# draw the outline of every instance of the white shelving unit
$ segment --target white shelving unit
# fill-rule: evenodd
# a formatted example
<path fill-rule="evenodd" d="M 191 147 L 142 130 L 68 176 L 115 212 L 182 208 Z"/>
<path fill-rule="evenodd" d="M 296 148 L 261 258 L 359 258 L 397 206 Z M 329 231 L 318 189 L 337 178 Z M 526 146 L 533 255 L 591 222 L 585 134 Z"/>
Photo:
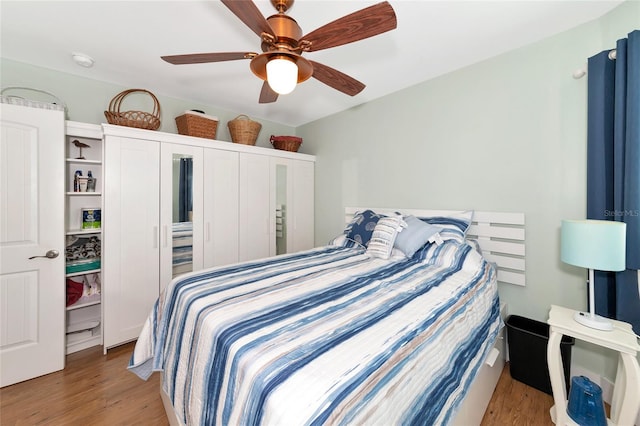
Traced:
<path fill-rule="evenodd" d="M 68 121 L 66 125 L 65 210 L 65 232 L 68 246 L 72 243 L 80 244 L 82 248 L 93 247 L 99 256 L 91 257 L 91 266 L 87 268 L 73 264 L 74 260 L 69 258 L 73 255 L 65 253 L 66 260 L 65 289 L 68 279 L 84 285 L 83 296 L 74 303 L 66 307 L 66 353 L 72 353 L 94 346 L 103 345 L 102 273 L 100 266 L 101 249 L 98 253 L 102 238 L 102 228 L 83 229 L 82 209 L 102 209 L 103 167 L 103 143 L 101 126 Z M 74 190 L 74 175 L 77 169 L 86 177 L 90 170 L 96 181 L 95 192 L 79 192 Z M 89 146 L 81 149 L 75 145 L 74 140 Z M 96 245 L 96 238 L 100 244 Z M 86 252 L 79 255 L 84 256 Z"/>

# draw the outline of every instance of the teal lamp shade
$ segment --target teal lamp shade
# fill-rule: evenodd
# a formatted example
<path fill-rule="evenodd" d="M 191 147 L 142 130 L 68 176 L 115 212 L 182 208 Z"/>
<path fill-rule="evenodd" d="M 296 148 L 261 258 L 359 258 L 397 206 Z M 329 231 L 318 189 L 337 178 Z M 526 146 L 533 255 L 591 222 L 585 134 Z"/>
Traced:
<path fill-rule="evenodd" d="M 611 271 L 621 271 L 625 269 L 626 235 L 626 224 L 622 222 L 599 220 L 563 220 L 561 226 L 561 260 L 565 263 L 594 270 Z"/>
<path fill-rule="evenodd" d="M 563 220 L 561 226 L 561 260 L 565 263 L 589 269 L 589 312 L 576 312 L 574 316 L 575 321 L 587 327 L 599 330 L 608 331 L 613 330 L 613 323 L 606 318 L 596 315 L 595 311 L 594 270 L 609 271 L 625 271 L 626 233 L 626 224 L 621 222 L 597 220 Z"/>

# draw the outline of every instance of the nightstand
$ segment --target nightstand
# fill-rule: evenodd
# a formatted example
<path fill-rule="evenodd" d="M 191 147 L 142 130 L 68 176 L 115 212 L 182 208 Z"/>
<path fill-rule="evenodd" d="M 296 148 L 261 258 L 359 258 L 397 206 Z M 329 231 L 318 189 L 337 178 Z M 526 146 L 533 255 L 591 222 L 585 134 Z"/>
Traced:
<path fill-rule="evenodd" d="M 624 322 L 612 320 L 615 328 L 611 331 L 601 331 L 584 326 L 575 321 L 573 317 L 576 311 L 563 307 L 552 305 L 547 322 L 550 326 L 547 353 L 549 372 L 555 406 L 550 409 L 551 419 L 558 425 L 571 425 L 575 424 L 567 413 L 567 396 L 562 361 L 560 354 L 560 344 L 562 336 L 566 335 L 619 352 L 619 358 L 615 385 L 611 405 L 611 415 L 607 425 L 633 425 L 640 407 L 640 369 L 636 356 L 640 349 L 630 324 Z"/>

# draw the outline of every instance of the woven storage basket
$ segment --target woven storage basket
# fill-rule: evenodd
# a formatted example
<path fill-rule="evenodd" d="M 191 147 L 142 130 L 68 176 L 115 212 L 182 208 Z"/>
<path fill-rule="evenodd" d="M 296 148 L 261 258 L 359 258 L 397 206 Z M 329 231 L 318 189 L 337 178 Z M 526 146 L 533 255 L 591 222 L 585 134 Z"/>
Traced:
<path fill-rule="evenodd" d="M 273 136 L 270 137 L 270 141 L 274 148 L 276 149 L 294 152 L 297 152 L 299 148 L 302 143 L 302 138 L 293 136 Z"/>
<path fill-rule="evenodd" d="M 257 137 L 262 127 L 260 123 L 253 121 L 246 115 L 240 115 L 228 122 L 228 126 L 233 142 L 236 143 L 250 145 L 255 145 Z"/>
<path fill-rule="evenodd" d="M 104 112 L 107 119 L 108 123 L 123 126 L 153 130 L 157 130 L 160 126 L 160 107 L 157 97 L 152 93 L 143 89 L 130 89 L 122 92 L 115 96 L 110 102 L 108 110 Z M 148 94 L 153 99 L 154 105 L 152 113 L 140 111 L 128 111 L 120 112 L 121 105 L 125 97 L 134 92 L 139 92 Z"/>
<path fill-rule="evenodd" d="M 175 118 L 176 123 L 179 134 L 203 138 L 215 139 L 216 137 L 218 122 L 217 117 L 209 116 L 205 114 L 193 111 L 187 111 L 183 114 Z"/>

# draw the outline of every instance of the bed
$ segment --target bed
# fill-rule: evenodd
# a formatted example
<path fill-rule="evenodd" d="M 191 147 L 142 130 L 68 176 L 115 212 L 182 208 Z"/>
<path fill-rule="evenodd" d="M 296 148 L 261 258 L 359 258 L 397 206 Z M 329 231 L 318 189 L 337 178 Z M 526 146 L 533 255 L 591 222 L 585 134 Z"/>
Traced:
<path fill-rule="evenodd" d="M 284 425 L 307 424 L 478 424 L 502 369 L 501 310 L 497 288 L 499 266 L 482 255 L 482 244 L 469 242 L 467 233 L 480 230 L 473 241 L 493 241 L 484 225 L 472 224 L 470 212 L 441 212 L 418 219 L 439 219 L 428 224 L 439 229 L 427 243 L 408 245 L 404 237 L 402 249 L 418 248 L 409 256 L 400 249 L 400 235 L 411 236 L 411 228 L 403 218 L 428 212 L 402 210 L 403 216 L 397 216 L 395 210 L 374 210 L 382 219 L 373 227 L 368 244 L 359 244 L 359 234 L 353 239 L 354 223 L 362 223 L 362 213 L 372 209 L 347 209 L 347 230 L 328 245 L 301 252 L 190 273 L 174 279 L 156 303 L 135 346 L 128 368 L 145 380 L 155 371 L 162 372 L 161 393 L 170 423 L 190 425 L 263 424 Z M 397 228 L 392 242 L 383 231 L 385 227 Z M 459 214 L 466 218 L 451 225 L 448 219 Z M 516 216 L 523 230 L 524 217 Z M 465 226 L 461 233 L 455 229 L 461 223 Z"/>

